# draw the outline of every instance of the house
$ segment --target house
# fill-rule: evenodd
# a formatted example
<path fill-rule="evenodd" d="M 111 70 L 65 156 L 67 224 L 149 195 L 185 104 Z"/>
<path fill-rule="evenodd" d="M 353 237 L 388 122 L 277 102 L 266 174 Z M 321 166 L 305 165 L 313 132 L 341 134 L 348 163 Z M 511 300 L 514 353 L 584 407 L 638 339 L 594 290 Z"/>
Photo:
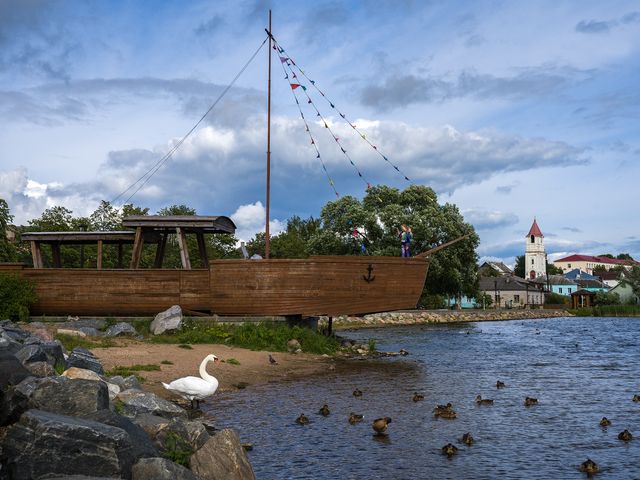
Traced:
<path fill-rule="evenodd" d="M 562 275 L 550 275 L 537 278 L 532 282 L 539 284 L 542 289 L 548 291 L 558 294 L 568 296 L 580 288 L 576 282 L 567 278 Z"/>
<path fill-rule="evenodd" d="M 568 272 L 564 273 L 564 277 L 570 280 L 582 280 L 580 279 L 587 280 L 585 279 L 594 280 L 598 280 L 598 277 L 576 268 Z"/>
<path fill-rule="evenodd" d="M 493 306 L 497 306 L 503 308 L 522 308 L 529 306 L 542 305 L 544 302 L 544 293 L 539 285 L 519 277 L 512 275 L 495 277 L 481 277 L 479 280 L 480 293 L 491 296 L 493 300 Z"/>
<path fill-rule="evenodd" d="M 599 280 L 609 287 L 612 288 L 617 286 L 625 276 L 623 272 L 613 271 L 602 272 L 598 273 L 597 276 Z"/>
<path fill-rule="evenodd" d="M 478 274 L 481 276 L 490 277 L 506 275 L 513 275 L 513 271 L 506 265 L 502 262 L 485 261 L 478 269 Z"/>
<path fill-rule="evenodd" d="M 640 304 L 640 297 L 634 294 L 631 286 L 627 283 L 621 282 L 609 291 L 611 293 L 615 293 L 619 296 L 621 303 L 626 304 Z"/>
<path fill-rule="evenodd" d="M 554 266 L 561 268 L 564 273 L 565 273 L 574 269 L 580 269 L 592 275 L 595 267 L 602 267 L 608 270 L 618 266 L 623 266 L 628 269 L 635 265 L 640 265 L 640 263 L 633 260 L 628 260 L 612 259 L 608 257 L 583 255 L 579 254 L 575 254 L 557 260 L 553 262 Z"/>
<path fill-rule="evenodd" d="M 571 294 L 572 309 L 583 308 L 590 307 L 594 305 L 595 298 L 596 296 L 596 292 L 581 289 Z"/>

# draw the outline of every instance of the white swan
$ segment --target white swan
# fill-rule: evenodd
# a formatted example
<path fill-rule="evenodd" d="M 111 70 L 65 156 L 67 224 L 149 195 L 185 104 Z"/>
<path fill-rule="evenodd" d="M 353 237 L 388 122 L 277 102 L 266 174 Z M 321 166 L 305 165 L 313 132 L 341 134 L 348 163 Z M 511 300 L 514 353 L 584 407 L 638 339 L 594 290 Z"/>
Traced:
<path fill-rule="evenodd" d="M 200 378 L 193 376 L 182 377 L 173 381 L 169 384 L 162 382 L 163 386 L 168 390 L 172 390 L 184 398 L 191 401 L 192 408 L 194 408 L 194 399 L 196 402 L 196 408 L 199 408 L 199 401 L 214 394 L 218 387 L 219 383 L 217 379 L 207 373 L 206 368 L 208 362 L 216 362 L 220 360 L 215 355 L 211 354 L 204 358 L 199 367 Z"/>

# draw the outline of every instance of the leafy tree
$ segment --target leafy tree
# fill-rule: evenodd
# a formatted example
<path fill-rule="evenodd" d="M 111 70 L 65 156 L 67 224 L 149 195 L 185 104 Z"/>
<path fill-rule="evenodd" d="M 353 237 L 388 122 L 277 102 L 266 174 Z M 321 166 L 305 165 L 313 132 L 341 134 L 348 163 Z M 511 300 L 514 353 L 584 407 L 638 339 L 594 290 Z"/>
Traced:
<path fill-rule="evenodd" d="M 620 282 L 631 287 L 633 292 L 636 297 L 640 297 L 640 266 L 634 265 L 631 269 L 627 271 L 624 278 Z"/>
<path fill-rule="evenodd" d="M 569 301 L 569 297 L 558 293 L 552 292 L 548 292 L 546 293 L 545 294 L 545 303 L 548 304 L 556 305 L 563 304 L 567 304 Z"/>
<path fill-rule="evenodd" d="M 612 259 L 615 259 L 614 255 L 613 255 L 609 253 L 605 253 L 607 254 L 602 254 L 598 256 L 600 257 L 604 257 Z"/>
<path fill-rule="evenodd" d="M 10 243 L 7 237 L 7 232 L 14 217 L 10 214 L 10 210 L 8 204 L 4 199 L 0 198 L 0 262 L 13 262 L 17 260 L 17 248 L 11 243 Z"/>
<path fill-rule="evenodd" d="M 607 305 L 617 305 L 621 303 L 620 296 L 616 293 L 614 293 L 601 291 L 597 292 L 594 301 L 594 305 L 600 305 L 598 306 Z"/>
<path fill-rule="evenodd" d="M 521 255 L 516 257 L 516 261 L 514 270 L 514 274 L 519 277 L 521 278 L 525 278 L 526 273 L 525 264 L 525 255 Z"/>
<path fill-rule="evenodd" d="M 71 210 L 61 206 L 57 206 L 46 209 L 40 217 L 29 221 L 29 225 L 26 231 L 52 232 L 57 231 L 72 231 L 74 224 Z"/>
<path fill-rule="evenodd" d="M 563 275 L 563 270 L 559 267 L 555 266 L 554 264 L 547 261 L 546 264 L 546 269 L 547 275 Z"/>
<path fill-rule="evenodd" d="M 110 202 L 102 200 L 99 206 L 91 215 L 89 219 L 89 225 L 91 230 L 100 231 L 113 231 L 118 229 L 122 221 L 122 216 L 120 212 L 112 206 Z"/>
<path fill-rule="evenodd" d="M 0 274 L 0 318 L 24 321 L 28 320 L 30 306 L 35 303 L 37 299 L 33 285 L 30 281 L 13 274 Z"/>
<path fill-rule="evenodd" d="M 628 253 L 619 253 L 616 258 L 620 260 L 634 260 L 632 256 Z"/>

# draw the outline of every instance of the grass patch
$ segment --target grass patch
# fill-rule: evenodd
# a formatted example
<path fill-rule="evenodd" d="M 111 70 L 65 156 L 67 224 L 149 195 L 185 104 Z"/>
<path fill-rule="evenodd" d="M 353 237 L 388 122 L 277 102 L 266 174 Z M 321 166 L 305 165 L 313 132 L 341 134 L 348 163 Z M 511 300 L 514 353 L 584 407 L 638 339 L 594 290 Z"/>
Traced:
<path fill-rule="evenodd" d="M 283 323 L 270 322 L 260 323 L 248 323 L 240 325 L 224 324 L 209 320 L 194 319 L 186 322 L 182 330 L 172 334 L 164 334 L 152 337 L 150 341 L 154 343 L 170 343 L 177 344 L 184 349 L 183 344 L 205 344 L 222 343 L 254 350 L 287 351 L 287 341 L 294 338 L 300 342 L 303 352 L 321 354 L 333 354 L 339 349 L 339 342 L 333 337 L 327 337 L 309 329 L 297 326 L 291 327 Z"/>
<path fill-rule="evenodd" d="M 164 365 L 173 365 L 174 363 L 172 361 L 166 360 L 162 360 L 160 363 Z"/>
<path fill-rule="evenodd" d="M 110 377 L 114 376 L 118 376 L 127 377 L 131 375 L 135 375 L 140 381 L 144 381 L 144 378 L 139 376 L 137 372 L 144 371 L 160 371 L 160 366 L 156 364 L 135 364 L 137 365 L 125 366 L 117 366 L 104 373 Z"/>
<path fill-rule="evenodd" d="M 113 401 L 113 406 L 114 412 L 120 415 L 124 415 L 124 403 L 121 401 L 116 399 L 116 400 Z"/>
<path fill-rule="evenodd" d="M 191 345 L 187 344 L 181 344 L 177 347 L 184 349 L 192 350 L 193 348 Z M 174 342 L 169 342 L 153 341 L 152 339 L 153 343 L 172 343 Z"/>
<path fill-rule="evenodd" d="M 240 362 L 236 359 L 234 358 L 230 358 L 226 360 L 226 363 L 234 365 L 240 365 Z"/>
<path fill-rule="evenodd" d="M 112 338 L 104 338 L 96 340 L 88 339 L 86 337 L 82 337 L 70 335 L 57 334 L 53 337 L 62 343 L 64 347 L 67 351 L 71 351 L 77 347 L 82 347 L 87 349 L 98 348 L 109 348 L 119 346 Z"/>
<path fill-rule="evenodd" d="M 568 310 L 568 312 L 574 315 L 584 317 L 627 317 L 640 316 L 640 305 L 602 305 L 593 307 Z"/>
<path fill-rule="evenodd" d="M 173 432 L 168 432 L 165 438 L 164 445 L 164 449 L 162 453 L 162 456 L 176 463 L 188 468 L 189 464 L 190 458 L 194 451 L 190 444 L 180 436 Z"/>

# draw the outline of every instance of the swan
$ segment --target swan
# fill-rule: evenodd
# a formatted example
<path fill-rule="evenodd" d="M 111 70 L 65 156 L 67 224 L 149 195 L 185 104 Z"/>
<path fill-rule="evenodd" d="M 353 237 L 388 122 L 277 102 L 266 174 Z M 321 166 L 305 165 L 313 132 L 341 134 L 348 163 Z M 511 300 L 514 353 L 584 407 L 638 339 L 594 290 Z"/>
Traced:
<path fill-rule="evenodd" d="M 196 402 L 196 408 L 199 408 L 199 401 L 214 394 L 218 387 L 219 383 L 217 379 L 207 373 L 206 368 L 208 362 L 219 362 L 218 356 L 211 354 L 206 356 L 200 364 L 199 371 L 201 378 L 190 376 L 179 378 L 168 384 L 162 382 L 163 386 L 168 390 L 172 390 L 184 398 L 191 401 L 192 410 L 194 407 L 194 399 Z"/>

